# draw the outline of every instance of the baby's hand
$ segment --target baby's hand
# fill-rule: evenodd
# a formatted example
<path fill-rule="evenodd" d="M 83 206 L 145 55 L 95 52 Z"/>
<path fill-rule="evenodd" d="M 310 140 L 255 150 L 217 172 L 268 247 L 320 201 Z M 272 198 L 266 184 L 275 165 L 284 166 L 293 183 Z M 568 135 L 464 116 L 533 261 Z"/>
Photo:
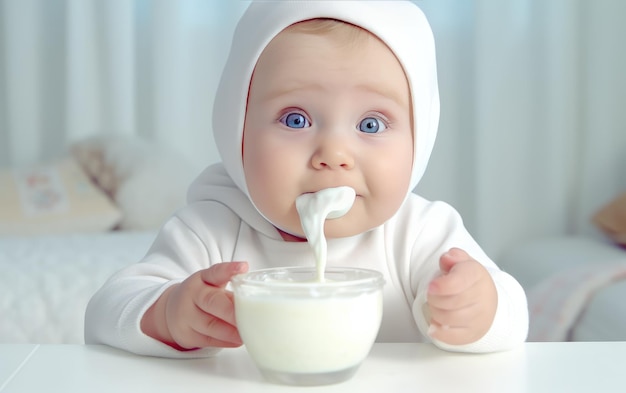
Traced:
<path fill-rule="evenodd" d="M 243 262 L 218 263 L 207 269 L 196 272 L 181 283 L 168 288 L 152 307 L 147 311 L 142 320 L 142 329 L 146 334 L 180 350 L 208 347 L 236 347 L 242 344 L 235 322 L 233 293 L 224 289 L 233 276 L 248 271 L 248 264 Z"/>
<path fill-rule="evenodd" d="M 443 274 L 429 283 L 427 302 L 430 315 L 430 323 L 429 334 L 432 338 L 450 345 L 461 345 L 475 342 L 487 333 L 494 319 L 498 300 L 495 285 L 488 271 L 480 263 L 473 259 L 464 250 L 453 248 L 440 257 L 440 268 Z"/>

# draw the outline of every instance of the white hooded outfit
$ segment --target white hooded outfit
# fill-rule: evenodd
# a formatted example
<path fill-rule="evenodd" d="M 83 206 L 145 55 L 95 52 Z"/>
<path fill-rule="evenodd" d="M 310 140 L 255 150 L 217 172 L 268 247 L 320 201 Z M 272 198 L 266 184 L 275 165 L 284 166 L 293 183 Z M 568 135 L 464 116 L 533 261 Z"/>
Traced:
<path fill-rule="evenodd" d="M 524 291 L 514 278 L 499 269 L 482 250 L 466 230 L 458 213 L 444 202 L 430 202 L 410 192 L 424 173 L 437 133 L 439 107 L 434 40 L 426 18 L 416 5 L 406 1 L 270 1 L 253 1 L 236 27 L 231 49 L 216 96 L 213 123 L 215 137 L 223 162 L 207 168 L 190 187 L 187 205 L 165 223 L 144 259 L 112 276 L 90 301 L 86 312 L 85 342 L 111 345 L 140 354 L 169 357 L 196 357 L 213 355 L 219 350 L 211 347 L 182 353 L 146 335 L 140 329 L 141 317 L 168 287 L 182 281 L 195 272 L 220 262 L 247 261 L 251 270 L 284 265 L 314 266 L 313 254 L 308 243 L 284 241 L 274 225 L 259 212 L 249 198 L 244 175 L 241 152 L 244 118 L 249 84 L 256 62 L 267 44 L 283 29 L 297 22 L 320 17 L 341 20 L 362 27 L 377 36 L 393 51 L 405 71 L 411 92 L 415 142 L 411 185 L 404 202 L 396 214 L 382 225 L 359 235 L 328 240 L 328 265 L 355 266 L 378 270 L 385 276 L 384 315 L 377 342 L 428 342 L 428 323 L 424 311 L 428 284 L 439 272 L 439 257 L 452 247 L 461 248 L 487 268 L 495 283 L 498 295 L 497 313 L 490 329 L 480 340 L 470 344 L 455 346 L 435 341 L 436 345 L 447 350 L 469 352 L 490 352 L 508 349 L 524 341 L 528 331 L 528 311 Z"/>

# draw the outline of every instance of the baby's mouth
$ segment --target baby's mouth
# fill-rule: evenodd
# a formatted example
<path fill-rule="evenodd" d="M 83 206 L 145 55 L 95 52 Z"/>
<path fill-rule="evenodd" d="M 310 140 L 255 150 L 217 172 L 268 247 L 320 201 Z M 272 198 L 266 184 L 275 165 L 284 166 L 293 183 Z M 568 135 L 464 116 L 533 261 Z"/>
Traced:
<path fill-rule="evenodd" d="M 362 195 L 358 193 L 355 188 L 347 185 L 336 185 L 338 186 L 333 186 L 323 187 L 318 189 L 307 191 L 302 192 L 300 195 L 310 194 L 314 194 L 319 192 L 322 191 L 330 189 L 347 188 L 351 188 L 355 191 L 356 197 L 361 197 Z"/>
<path fill-rule="evenodd" d="M 313 193 L 306 193 L 299 196 L 296 200 L 296 207 L 301 218 L 319 214 L 323 214 L 324 219 L 332 219 L 341 217 L 347 213 L 352 207 L 356 197 L 356 193 L 353 188 L 346 186 L 340 186 L 323 189 Z"/>

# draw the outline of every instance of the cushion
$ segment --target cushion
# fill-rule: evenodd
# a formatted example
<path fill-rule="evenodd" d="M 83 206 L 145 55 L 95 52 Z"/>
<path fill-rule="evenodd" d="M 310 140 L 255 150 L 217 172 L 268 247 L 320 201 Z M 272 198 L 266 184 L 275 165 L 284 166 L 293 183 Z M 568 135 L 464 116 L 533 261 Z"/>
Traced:
<path fill-rule="evenodd" d="M 626 247 L 626 192 L 624 192 L 597 211 L 592 218 L 593 223 L 603 232 L 619 245 Z"/>
<path fill-rule="evenodd" d="M 121 218 L 121 212 L 101 190 L 94 186 L 78 164 L 71 158 L 66 158 L 57 162 L 30 168 L 0 169 L 0 235 L 9 235 L 59 234 L 66 233 L 104 231 L 114 228 Z"/>
<path fill-rule="evenodd" d="M 71 154 L 96 185 L 110 196 L 122 213 L 122 218 L 117 228 L 121 230 L 144 230 L 157 229 L 178 209 L 186 205 L 186 195 L 188 186 L 198 173 L 198 169 L 186 161 L 186 158 L 169 147 L 135 137 L 120 135 L 101 135 L 77 141 L 70 146 Z"/>

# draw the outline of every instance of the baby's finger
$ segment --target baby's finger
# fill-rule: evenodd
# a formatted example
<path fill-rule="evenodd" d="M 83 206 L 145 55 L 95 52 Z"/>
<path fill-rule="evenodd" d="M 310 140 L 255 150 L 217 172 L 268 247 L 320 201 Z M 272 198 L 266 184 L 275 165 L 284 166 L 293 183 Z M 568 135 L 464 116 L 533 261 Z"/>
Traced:
<path fill-rule="evenodd" d="M 234 340 L 221 340 L 218 338 L 209 336 L 198 331 L 192 328 L 187 331 L 182 339 L 180 340 L 179 345 L 184 348 L 191 349 L 196 348 L 215 347 L 230 348 L 237 347 L 242 345 L 241 341 L 237 334 L 238 339 Z"/>
<path fill-rule="evenodd" d="M 226 286 L 233 276 L 241 273 L 245 273 L 248 269 L 248 265 L 247 262 L 227 262 L 216 264 L 207 269 L 201 271 L 201 277 L 204 282 L 215 287 L 222 287 Z"/>
<path fill-rule="evenodd" d="M 454 265 L 448 273 L 432 280 L 428 288 L 428 293 L 433 295 L 444 296 L 450 296 L 457 295 L 465 291 L 469 288 L 473 286 L 480 277 L 480 271 L 477 271 L 473 263 L 465 262 L 461 262 Z"/>
<path fill-rule="evenodd" d="M 208 286 L 206 286 L 196 293 L 194 301 L 195 305 L 204 313 L 222 320 L 231 325 L 235 325 L 234 301 L 231 293 L 219 288 Z"/>
<path fill-rule="evenodd" d="M 214 343 L 219 342 L 221 346 L 234 347 L 242 345 L 242 341 L 240 336 L 236 327 L 217 318 L 205 314 L 203 318 L 198 319 L 191 327 L 193 331 L 202 336 L 201 340 L 205 342 L 204 346 L 218 346 L 207 344 L 212 342 Z"/>
<path fill-rule="evenodd" d="M 476 341 L 481 338 L 481 337 L 466 327 L 457 327 L 445 325 L 439 325 L 435 323 L 431 323 L 428 333 L 431 338 L 451 345 L 464 345 Z"/>
<path fill-rule="evenodd" d="M 450 296 L 448 295 L 440 296 L 442 295 L 427 294 L 427 302 L 431 308 L 433 308 L 452 311 L 461 309 L 472 306 L 478 300 L 476 300 L 469 296 L 459 295 L 454 295 Z"/>
<path fill-rule="evenodd" d="M 460 262 L 466 261 L 472 259 L 464 250 L 457 248 L 451 248 L 448 252 L 444 253 L 440 258 L 440 269 L 445 273 L 449 272 L 452 267 L 456 264 Z"/>
<path fill-rule="evenodd" d="M 471 326 L 477 316 L 477 306 L 472 306 L 451 310 L 442 309 L 430 306 L 429 311 L 430 321 L 440 325 L 457 327 L 466 326 Z"/>

